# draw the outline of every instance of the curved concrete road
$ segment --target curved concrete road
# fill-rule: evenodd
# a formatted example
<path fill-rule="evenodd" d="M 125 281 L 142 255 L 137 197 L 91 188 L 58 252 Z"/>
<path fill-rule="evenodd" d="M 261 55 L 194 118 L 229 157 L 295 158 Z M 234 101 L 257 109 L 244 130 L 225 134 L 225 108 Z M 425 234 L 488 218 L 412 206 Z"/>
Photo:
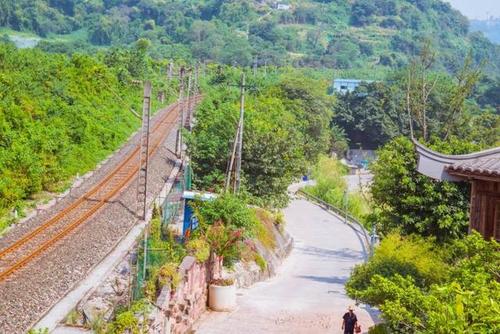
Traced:
<path fill-rule="evenodd" d="M 196 334 L 228 334 L 232 333 L 245 334 L 274 333 L 303 334 L 341 333 L 341 318 L 349 305 L 353 305 L 354 301 L 348 298 L 345 293 L 344 285 L 354 265 L 363 261 L 366 254 L 359 237 L 355 231 L 335 216 L 312 203 L 302 199 L 295 199 L 285 211 L 288 232 L 294 237 L 294 249 L 281 268 L 277 276 L 270 280 L 256 284 L 251 289 L 242 289 L 238 291 L 238 308 L 230 313 L 209 312 L 205 314 L 195 327 Z M 360 304 L 355 310 L 364 332 L 377 320 L 377 312 Z"/>

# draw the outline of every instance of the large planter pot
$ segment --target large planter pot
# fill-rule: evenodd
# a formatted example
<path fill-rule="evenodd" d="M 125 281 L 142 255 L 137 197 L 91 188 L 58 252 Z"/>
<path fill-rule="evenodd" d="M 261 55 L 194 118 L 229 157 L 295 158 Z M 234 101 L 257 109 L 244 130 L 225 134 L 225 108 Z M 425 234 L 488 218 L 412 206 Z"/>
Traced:
<path fill-rule="evenodd" d="M 221 312 L 233 310 L 236 306 L 236 289 L 235 285 L 224 286 L 213 284 L 209 284 L 209 291 L 208 295 L 209 299 L 209 306 L 212 310 Z"/>

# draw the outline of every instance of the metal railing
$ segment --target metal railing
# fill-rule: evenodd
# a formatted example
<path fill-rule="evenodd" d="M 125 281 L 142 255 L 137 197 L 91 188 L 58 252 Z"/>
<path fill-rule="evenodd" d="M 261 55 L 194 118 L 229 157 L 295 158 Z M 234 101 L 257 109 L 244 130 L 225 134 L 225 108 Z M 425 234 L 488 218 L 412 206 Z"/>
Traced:
<path fill-rule="evenodd" d="M 365 247 L 369 256 L 371 256 L 373 251 L 372 237 L 368 233 L 362 223 L 349 213 L 345 210 L 340 209 L 333 205 L 309 193 L 302 189 L 299 189 L 297 192 L 309 200 L 314 202 L 325 209 L 334 213 L 348 223 L 356 226 L 360 229 L 354 229 L 359 232 L 363 236 Z"/>

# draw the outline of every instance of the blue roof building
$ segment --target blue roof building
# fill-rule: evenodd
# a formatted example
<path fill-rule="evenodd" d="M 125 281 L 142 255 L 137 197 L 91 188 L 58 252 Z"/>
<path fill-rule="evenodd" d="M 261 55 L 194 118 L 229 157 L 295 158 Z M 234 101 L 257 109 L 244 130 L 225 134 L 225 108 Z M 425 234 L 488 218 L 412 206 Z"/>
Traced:
<path fill-rule="evenodd" d="M 366 83 L 370 83 L 374 81 L 372 80 L 368 80 L 348 79 L 334 79 L 333 82 L 333 91 L 339 93 L 344 94 L 348 92 L 353 92 L 361 83 L 365 82 Z"/>

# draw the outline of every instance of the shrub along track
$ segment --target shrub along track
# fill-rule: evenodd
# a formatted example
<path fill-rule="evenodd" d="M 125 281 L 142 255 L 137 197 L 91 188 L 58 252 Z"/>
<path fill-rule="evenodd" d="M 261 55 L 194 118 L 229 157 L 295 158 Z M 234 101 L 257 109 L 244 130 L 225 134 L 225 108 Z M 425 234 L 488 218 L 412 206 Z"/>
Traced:
<path fill-rule="evenodd" d="M 138 147 L 139 135 L 137 135 L 127 144 L 80 189 L 76 191 L 76 196 L 63 200 L 51 210 L 10 231 L 0 242 L 0 333 L 12 333 L 23 332 L 78 281 L 82 279 L 89 270 L 105 256 L 137 220 L 135 213 L 135 178 L 138 168 Z M 175 158 L 171 152 L 175 145 L 175 130 L 178 125 L 179 106 L 175 104 L 160 112 L 154 119 L 150 142 L 150 164 L 148 202 L 160 190 L 163 182 L 170 172 Z"/>

